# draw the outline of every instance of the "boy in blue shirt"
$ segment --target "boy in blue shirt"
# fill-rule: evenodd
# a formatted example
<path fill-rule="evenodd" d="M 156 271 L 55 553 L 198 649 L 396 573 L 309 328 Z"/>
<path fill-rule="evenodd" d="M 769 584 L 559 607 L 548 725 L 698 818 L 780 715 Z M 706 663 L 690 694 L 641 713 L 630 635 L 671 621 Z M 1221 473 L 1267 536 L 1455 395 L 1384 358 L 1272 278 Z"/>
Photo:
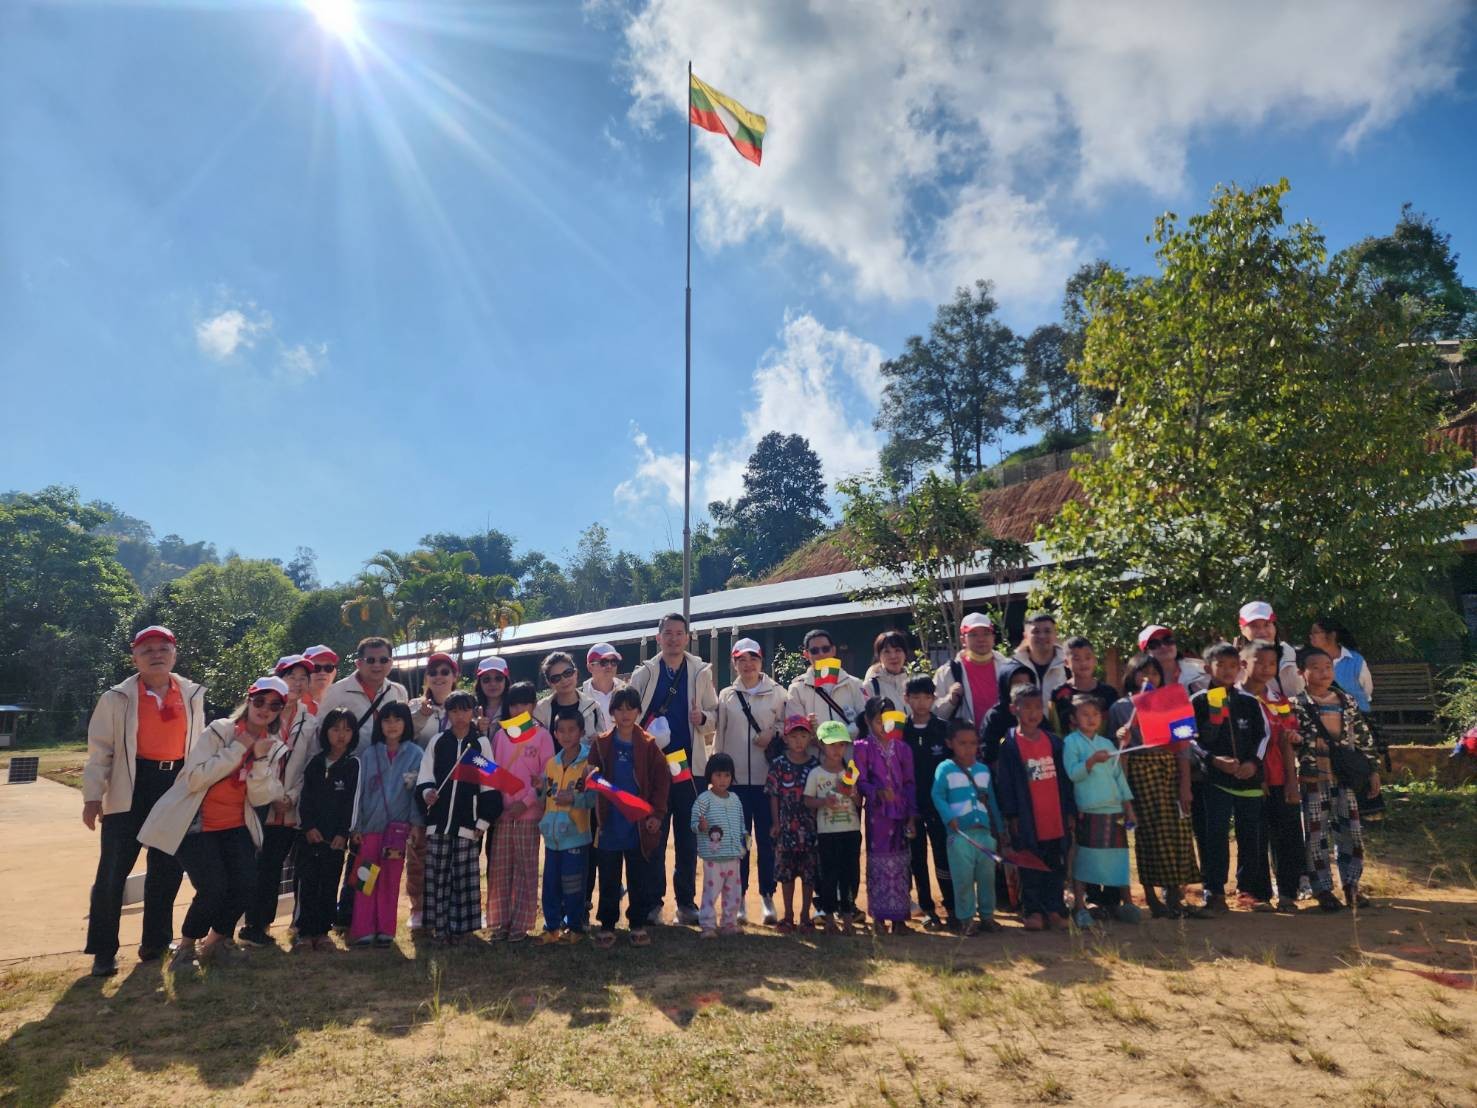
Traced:
<path fill-rule="evenodd" d="M 993 918 L 995 895 L 995 863 L 991 854 L 1005 837 L 1002 831 L 997 838 L 995 829 L 1003 827 L 989 768 L 978 760 L 979 736 L 972 722 L 960 718 L 949 722 L 947 740 L 952 757 L 936 766 L 931 793 L 932 803 L 948 830 L 947 851 L 952 884 L 954 918 L 964 924 L 964 936 L 1000 931 L 1000 926 Z"/>

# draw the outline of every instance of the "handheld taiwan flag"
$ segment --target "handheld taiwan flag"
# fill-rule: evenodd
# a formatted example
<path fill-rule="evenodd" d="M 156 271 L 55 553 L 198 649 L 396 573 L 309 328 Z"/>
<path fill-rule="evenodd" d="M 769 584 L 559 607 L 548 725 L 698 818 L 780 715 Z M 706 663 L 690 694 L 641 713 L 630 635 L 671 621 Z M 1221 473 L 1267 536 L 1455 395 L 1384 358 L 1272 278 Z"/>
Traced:
<path fill-rule="evenodd" d="M 686 751 L 681 748 L 665 755 L 674 784 L 693 780 Z"/>
<path fill-rule="evenodd" d="M 479 752 L 474 748 L 467 751 L 453 769 L 451 775 L 454 780 L 495 788 L 508 795 L 516 795 L 525 789 L 525 783 L 509 770 Z"/>
<path fill-rule="evenodd" d="M 849 759 L 841 775 L 841 781 L 842 785 L 848 788 L 853 787 L 857 784 L 860 774 L 859 768 L 854 760 Z"/>
<path fill-rule="evenodd" d="M 765 117 L 751 112 L 735 101 L 690 74 L 689 116 L 692 123 L 704 129 L 727 136 L 737 151 L 744 157 L 757 165 L 761 163 L 762 145 L 767 125 Z"/>
<path fill-rule="evenodd" d="M 653 808 L 647 801 L 633 793 L 619 788 L 596 772 L 585 779 L 586 787 L 605 797 L 627 818 L 634 821 L 646 818 L 653 814 Z"/>
<path fill-rule="evenodd" d="M 1132 700 L 1145 748 L 1192 740 L 1197 734 L 1193 709 L 1183 685 L 1175 684 L 1135 694 Z"/>
<path fill-rule="evenodd" d="M 881 717 L 884 733 L 895 736 L 901 733 L 908 718 L 904 712 L 890 710 L 882 712 Z"/>
<path fill-rule="evenodd" d="M 816 687 L 837 685 L 842 669 L 841 662 L 836 658 L 824 658 L 816 661 L 814 665 L 815 681 Z"/>
<path fill-rule="evenodd" d="M 538 725 L 527 711 L 518 716 L 503 722 L 502 729 L 509 739 L 516 743 L 526 741 L 531 738 L 537 729 Z"/>

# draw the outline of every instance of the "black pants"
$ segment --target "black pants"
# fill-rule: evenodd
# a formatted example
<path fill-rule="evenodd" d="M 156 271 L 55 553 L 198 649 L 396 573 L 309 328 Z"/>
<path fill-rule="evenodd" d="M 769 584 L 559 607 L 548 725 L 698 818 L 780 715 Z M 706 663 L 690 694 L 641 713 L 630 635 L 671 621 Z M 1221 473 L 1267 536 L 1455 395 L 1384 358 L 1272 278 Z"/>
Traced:
<path fill-rule="evenodd" d="M 918 904 L 926 915 L 932 917 L 938 914 L 931 889 L 928 865 L 928 856 L 930 847 L 942 897 L 944 914 L 951 916 L 954 902 L 952 881 L 949 874 L 947 852 L 947 829 L 937 814 L 923 816 L 922 825 L 923 834 L 918 834 L 910 841 L 911 869 L 917 892 Z"/>
<path fill-rule="evenodd" d="M 1267 844 L 1263 820 L 1264 799 L 1261 795 L 1237 796 L 1208 783 L 1204 790 L 1206 833 L 1202 857 L 1202 875 L 1206 895 L 1222 895 L 1229 876 L 1231 826 L 1234 819 L 1237 848 L 1237 891 L 1263 901 L 1271 898 L 1270 878 L 1267 862 Z"/>
<path fill-rule="evenodd" d="M 660 902 L 656 895 L 657 880 L 665 873 L 660 854 L 648 860 L 639 847 L 622 851 L 597 849 L 595 853 L 599 884 L 599 901 L 597 917 L 601 930 L 612 931 L 619 919 L 623 865 L 628 899 L 626 918 L 632 930 L 647 926 L 647 917 Z"/>
<path fill-rule="evenodd" d="M 1301 802 L 1285 803 L 1281 788 L 1272 788 L 1270 794 L 1264 798 L 1264 825 L 1279 897 L 1291 901 L 1296 899 L 1301 879 L 1307 867 L 1307 862 Z"/>
<path fill-rule="evenodd" d="M 675 859 L 671 885 L 678 910 L 697 910 L 696 892 L 697 856 L 696 834 L 691 827 L 691 812 L 696 799 L 706 789 L 705 778 L 694 776 L 691 781 L 672 782 L 669 795 L 669 814 L 663 822 L 661 843 L 656 857 L 658 882 L 652 908 L 660 908 L 664 901 L 668 887 L 665 860 L 669 835 L 675 835 Z"/>
<path fill-rule="evenodd" d="M 236 926 L 245 910 L 255 883 L 257 858 L 255 843 L 245 826 L 226 830 L 187 834 L 181 842 L 178 856 L 196 892 L 181 928 L 182 937 L 192 940 L 204 938 L 211 931 L 229 937 L 234 937 Z"/>
<path fill-rule="evenodd" d="M 861 830 L 822 833 L 818 835 L 818 874 L 816 898 L 819 909 L 829 914 L 838 913 L 844 915 L 854 914 L 856 909 L 855 901 L 860 881 L 860 856 L 862 844 Z"/>
<path fill-rule="evenodd" d="M 132 810 L 101 817 L 99 861 L 91 896 L 85 953 L 101 957 L 115 957 L 119 946 L 119 928 L 126 881 L 143 848 L 136 837 L 154 804 L 173 783 L 181 763 L 175 762 L 170 770 L 160 770 L 158 762 L 137 760 L 135 768 Z M 173 906 L 184 874 L 178 859 L 153 848 L 148 849 L 140 948 L 163 952 L 173 939 Z"/>
<path fill-rule="evenodd" d="M 246 926 L 266 930 L 273 922 L 277 913 L 283 867 L 299 837 L 297 828 L 278 826 L 264 826 L 262 847 L 258 858 L 255 885 L 245 916 Z"/>
<path fill-rule="evenodd" d="M 1024 917 L 1035 914 L 1065 914 L 1065 901 L 1064 896 L 1067 856 L 1070 843 L 1065 837 L 1037 843 L 1031 850 L 1048 868 L 1047 872 L 1022 867 L 1018 870 L 1021 894 L 1021 911 Z"/>
<path fill-rule="evenodd" d="M 315 844 L 300 839 L 296 851 L 295 866 L 297 878 L 296 890 L 295 924 L 300 938 L 316 938 L 326 936 L 333 925 L 336 913 L 336 896 L 344 864 L 345 851 L 332 849 L 327 842 Z"/>

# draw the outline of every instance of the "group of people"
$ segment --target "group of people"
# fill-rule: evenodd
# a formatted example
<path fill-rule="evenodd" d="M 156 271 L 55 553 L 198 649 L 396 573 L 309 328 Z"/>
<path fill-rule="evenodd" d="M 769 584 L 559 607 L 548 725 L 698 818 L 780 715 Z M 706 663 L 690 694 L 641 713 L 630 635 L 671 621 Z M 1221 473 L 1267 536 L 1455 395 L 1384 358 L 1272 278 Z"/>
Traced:
<path fill-rule="evenodd" d="M 539 667 L 548 692 L 512 678 L 504 658 L 484 657 L 467 692 L 455 657 L 433 653 L 418 698 L 391 679 L 392 644 L 376 636 L 358 643 L 352 674 L 337 680 L 340 658 L 325 645 L 281 658 L 228 717 L 205 725 L 203 687 L 175 673 L 176 639 L 166 627 L 144 627 L 131 642 L 136 674 L 103 694 L 89 726 L 83 821 L 102 835 L 86 945 L 96 976 L 116 973 L 123 886 L 141 850 L 148 849 L 140 960 L 171 956 L 174 967 L 242 957 L 242 947 L 269 945 L 287 860 L 291 859 L 297 949 L 336 951 L 335 928 L 355 947 L 393 943 L 404 886 L 412 933 L 450 944 L 479 929 L 510 944 L 529 940 L 542 913 L 541 943 L 614 942 L 623 906 L 631 943 L 646 946 L 671 894 L 675 920 L 711 938 L 739 930 L 754 868 L 766 926 L 850 933 L 869 917 L 880 931 L 907 932 L 916 902 L 928 931 L 995 932 L 997 904 L 1015 907 L 1028 931 L 1141 918 L 1130 889 L 1129 830 L 1145 904 L 1156 918 L 1225 913 L 1234 827 L 1238 904 L 1253 911 L 1295 911 L 1300 885 L 1327 911 L 1363 904 L 1361 820 L 1379 806 L 1379 751 L 1365 717 L 1373 691 L 1367 667 L 1336 620 L 1318 619 L 1298 652 L 1279 638 L 1271 606 L 1255 601 L 1240 609 L 1241 642 L 1215 642 L 1196 660 L 1181 653 L 1171 628 L 1145 627 L 1121 690 L 1103 680 L 1092 644 L 1080 636 L 1060 642 L 1054 616 L 1033 613 L 1012 656 L 996 650 L 1001 628 L 983 612 L 963 617 L 960 652 L 930 675 L 916 669 L 904 631 L 883 632 L 861 679 L 842 669 L 831 633 L 813 629 L 802 641 L 808 668 L 785 688 L 764 672 L 764 650 L 750 637 L 732 645 L 733 682 L 718 692 L 712 666 L 690 651 L 687 619 L 673 612 L 657 626 L 658 653 L 620 680 L 621 654 L 607 642 L 589 648 L 585 682 L 569 653 L 551 652 Z M 1146 743 L 1134 696 L 1183 685 L 1195 716 L 1191 741 Z M 172 907 L 184 873 L 196 893 L 174 944 Z M 864 855 L 866 907 L 858 908 Z"/>

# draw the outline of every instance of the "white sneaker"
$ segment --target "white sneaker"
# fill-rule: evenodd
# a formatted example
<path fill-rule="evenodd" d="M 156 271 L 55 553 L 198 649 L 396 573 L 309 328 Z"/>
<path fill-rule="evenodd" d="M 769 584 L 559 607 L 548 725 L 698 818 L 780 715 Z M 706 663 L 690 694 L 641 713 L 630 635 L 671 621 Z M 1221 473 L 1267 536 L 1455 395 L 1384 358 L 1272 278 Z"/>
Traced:
<path fill-rule="evenodd" d="M 747 907 L 746 904 L 741 904 L 738 910 L 737 917 L 738 922 L 743 923 L 748 923 Z"/>
<path fill-rule="evenodd" d="M 700 916 L 698 910 L 690 908 L 677 909 L 676 915 L 676 919 L 679 924 L 689 926 L 699 924 Z"/>
<path fill-rule="evenodd" d="M 650 911 L 647 918 L 648 925 L 659 926 L 662 924 L 662 911 L 660 905 Z"/>
<path fill-rule="evenodd" d="M 411 912 L 409 919 L 409 927 L 413 930 L 423 929 L 423 912 Z"/>
<path fill-rule="evenodd" d="M 761 903 L 763 907 L 762 923 L 767 926 L 776 924 L 778 918 L 772 895 L 761 896 Z"/>

